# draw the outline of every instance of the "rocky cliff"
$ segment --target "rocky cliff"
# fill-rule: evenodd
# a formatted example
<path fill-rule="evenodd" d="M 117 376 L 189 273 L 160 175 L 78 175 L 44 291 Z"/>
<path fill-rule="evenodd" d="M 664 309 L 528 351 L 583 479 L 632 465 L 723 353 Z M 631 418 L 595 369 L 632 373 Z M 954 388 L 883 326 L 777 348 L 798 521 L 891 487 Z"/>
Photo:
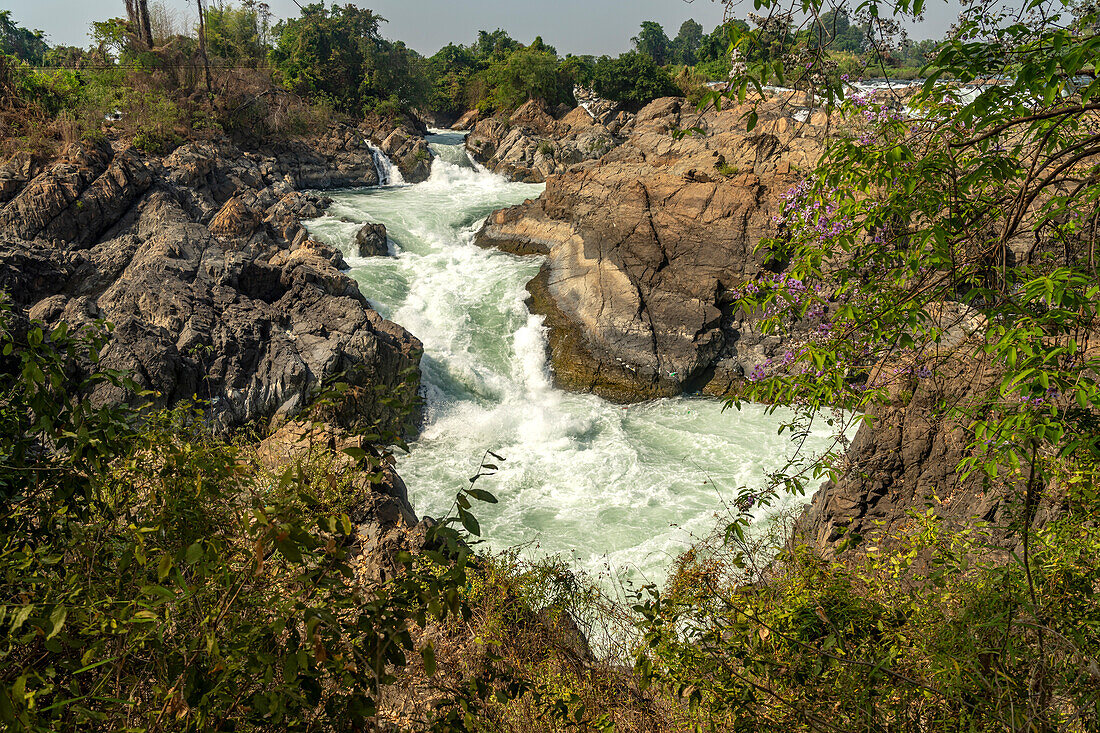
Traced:
<path fill-rule="evenodd" d="M 787 115 L 779 99 L 763 104 L 757 126 L 747 132 L 742 108 L 698 113 L 683 100 L 668 98 L 654 101 L 619 131 L 628 137 L 596 161 L 580 162 L 552 175 L 541 198 L 492 215 L 478 237 L 480 243 L 520 253 L 542 253 L 548 256 L 540 274 L 529 286 L 533 309 L 548 316 L 556 379 L 567 388 L 590 391 L 621 401 L 700 390 L 721 394 L 780 347 L 778 339 L 763 338 L 732 307 L 729 292 L 761 272 L 765 258 L 756 245 L 771 233 L 778 200 L 821 155 L 825 130 L 819 124 L 799 123 Z M 578 108 L 569 117 L 588 114 Z"/>
<path fill-rule="evenodd" d="M 467 147 L 476 159 L 490 169 L 515 180 L 540 184 L 551 175 L 564 172 L 578 163 L 598 160 L 621 142 L 621 136 L 627 134 L 632 116 L 623 113 L 617 116 L 607 116 L 602 123 L 581 107 L 562 110 L 556 118 L 541 101 L 532 99 L 506 118 L 492 117 L 476 120 L 466 140 Z M 470 125 L 471 121 L 464 118 L 460 122 Z"/>
<path fill-rule="evenodd" d="M 0 169 L 3 193 L 0 210 L 0 286 L 22 314 L 52 326 L 64 321 L 76 327 L 104 319 L 115 326 L 110 340 L 100 357 L 103 367 L 131 371 L 140 387 L 157 392 L 159 405 L 195 398 L 208 402 L 211 420 L 224 429 L 296 414 L 308 404 L 314 389 L 341 374 L 355 387 L 340 421 L 380 421 L 388 430 L 408 430 L 421 348 L 418 339 L 373 311 L 353 280 L 342 271 L 342 254 L 310 239 L 299 220 L 320 215 L 328 200 L 296 189 L 377 184 L 372 151 L 359 131 L 336 124 L 314 140 L 290 142 L 268 150 L 244 152 L 225 142 L 189 143 L 161 159 L 108 143 L 72 145 L 52 164 L 18 155 Z M 105 385 L 93 394 L 104 401 L 124 398 Z"/>

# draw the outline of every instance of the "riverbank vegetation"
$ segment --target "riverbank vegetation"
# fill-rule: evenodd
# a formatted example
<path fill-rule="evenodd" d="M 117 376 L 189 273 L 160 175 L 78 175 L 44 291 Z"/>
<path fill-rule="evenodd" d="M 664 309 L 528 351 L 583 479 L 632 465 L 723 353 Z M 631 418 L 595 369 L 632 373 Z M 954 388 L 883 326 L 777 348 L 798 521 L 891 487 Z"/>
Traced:
<path fill-rule="evenodd" d="M 307 3 L 296 18 L 276 19 L 264 2 L 201 3 L 201 22 L 190 28 L 167 2 L 134 2 L 128 16 L 93 23 L 93 45 L 87 49 L 49 44 L 43 32 L 23 28 L 9 10 L 0 15 L 0 82 L 3 92 L 4 145 L 43 150 L 89 135 L 119 135 L 152 152 L 162 152 L 186 139 L 221 134 L 266 140 L 315 130 L 334 114 L 356 118 L 420 113 L 448 122 L 475 108 L 483 114 L 511 112 L 530 99 L 540 99 L 553 107 L 576 104 L 572 90 L 579 84 L 633 111 L 659 96 L 682 94 L 700 100 L 708 82 L 726 82 L 733 67 L 730 42 L 752 37 L 747 22 L 730 20 L 707 33 L 695 21 L 686 21 L 672 40 L 658 23 L 645 21 L 633 41 L 635 49 L 619 56 L 562 56 L 539 36 L 526 45 L 502 30 L 482 31 L 470 45 L 450 44 L 428 58 L 383 34 L 385 18 L 350 4 Z M 896 78 L 912 78 L 935 44 L 903 42 L 878 51 L 868 42 L 868 24 L 852 24 L 843 10 L 825 14 L 816 28 L 775 32 L 747 53 L 748 59 L 767 59 L 779 36 L 789 42 L 826 47 L 834 65 L 854 78 L 876 64 Z"/>
<path fill-rule="evenodd" d="M 418 554 L 395 553 L 395 573 L 384 582 L 365 582 L 357 565 L 355 511 L 364 491 L 385 480 L 385 453 L 325 449 L 273 469 L 257 458 L 259 434 L 215 435 L 196 405 L 153 410 L 124 374 L 95 364 L 107 324 L 76 334 L 30 322 L 4 305 L 0 319 L 0 722 L 13 730 L 369 730 L 382 724 L 435 730 L 1088 731 L 1100 729 L 1100 467 L 1097 231 L 1100 179 L 1096 66 L 1100 47 L 1095 9 L 1029 2 L 1019 18 L 973 4 L 945 43 L 896 54 L 887 20 L 814 3 L 818 20 L 799 28 L 780 4 L 760 0 L 766 16 L 707 33 L 687 23 L 671 41 L 656 24 L 643 25 L 632 52 L 615 59 L 562 58 L 539 38 L 526 47 L 499 30 L 426 59 L 381 36 L 379 16 L 359 8 L 308 5 L 298 19 L 274 23 L 259 3 L 208 9 L 202 40 L 153 12 L 96 25 L 96 50 L 57 49 L 0 13 L 3 144 L 29 151 L 90 136 L 121 133 L 148 150 L 165 151 L 185 137 L 268 124 L 272 136 L 306 130 L 327 115 L 385 114 L 420 105 L 451 115 L 472 107 L 504 111 L 532 96 L 566 103 L 576 82 L 633 105 L 680 79 L 729 78 L 728 98 L 745 98 L 771 80 L 814 84 L 849 125 L 810 177 L 787 193 L 778 236 L 761 244 L 776 272 L 743 284 L 737 306 L 766 316 L 773 333 L 789 338 L 794 321 L 814 319 L 820 327 L 750 377 L 744 397 L 797 410 L 805 422 L 836 406 L 881 424 L 910 409 L 959 446 L 958 459 L 924 505 L 887 533 L 808 537 L 803 526 L 775 525 L 772 537 L 755 533 L 747 514 L 777 496 L 867 472 L 841 455 L 822 456 L 740 493 L 720 529 L 676 561 L 667 584 L 611 599 L 565 565 L 477 555 L 476 501 L 492 501 L 489 460 Z M 844 83 L 849 63 L 905 70 L 919 63 L 925 82 L 916 97 L 854 95 Z M 987 493 L 995 511 L 978 519 L 949 511 L 964 491 Z M 103 405 L 86 398 L 88 386 L 111 382 L 128 405 Z M 980 87 L 970 99 L 940 81 L 947 74 Z M 321 410 L 342 397 L 336 384 L 317 398 Z M 921 5 L 898 2 L 892 11 L 919 15 Z"/>

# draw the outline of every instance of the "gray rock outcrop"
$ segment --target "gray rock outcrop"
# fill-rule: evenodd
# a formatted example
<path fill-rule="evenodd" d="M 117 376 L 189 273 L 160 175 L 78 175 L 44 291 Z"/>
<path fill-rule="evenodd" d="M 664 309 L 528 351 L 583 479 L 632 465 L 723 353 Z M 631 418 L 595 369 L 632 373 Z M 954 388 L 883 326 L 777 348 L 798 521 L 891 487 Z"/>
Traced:
<path fill-rule="evenodd" d="M 309 238 L 299 219 L 320 215 L 329 200 L 292 190 L 295 184 L 317 181 L 303 161 L 332 159 L 328 181 L 369 181 L 374 174 L 348 157 L 358 146 L 343 127 L 322 136 L 315 151 L 299 140 L 289 147 L 300 152 L 281 159 L 241 151 L 226 143 L 190 143 L 163 159 L 146 158 L 133 150 L 115 150 L 108 144 L 71 146 L 59 160 L 24 182 L 0 210 L 0 286 L 26 316 L 54 325 L 62 321 L 79 328 L 103 318 L 115 327 L 99 359 L 102 367 L 130 372 L 140 388 L 154 391 L 161 406 L 195 398 L 209 403 L 209 418 L 222 429 L 296 415 L 308 406 L 315 389 L 339 377 L 353 386 L 332 418 L 342 424 L 378 423 L 384 431 L 408 432 L 412 426 L 421 345 L 416 338 L 372 310 L 353 279 L 342 272 L 342 254 Z M 127 399 L 119 389 L 100 384 L 92 395 L 103 402 Z"/>

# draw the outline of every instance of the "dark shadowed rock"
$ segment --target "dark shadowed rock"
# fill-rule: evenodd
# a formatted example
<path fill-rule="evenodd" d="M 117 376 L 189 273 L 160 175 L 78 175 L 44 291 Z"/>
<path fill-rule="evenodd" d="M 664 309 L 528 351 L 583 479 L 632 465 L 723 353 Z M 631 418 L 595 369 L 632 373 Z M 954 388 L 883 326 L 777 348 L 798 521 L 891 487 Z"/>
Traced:
<path fill-rule="evenodd" d="M 380 223 L 366 223 L 359 230 L 356 235 L 357 250 L 359 255 L 363 257 L 376 256 L 387 256 L 389 252 L 386 226 Z"/>

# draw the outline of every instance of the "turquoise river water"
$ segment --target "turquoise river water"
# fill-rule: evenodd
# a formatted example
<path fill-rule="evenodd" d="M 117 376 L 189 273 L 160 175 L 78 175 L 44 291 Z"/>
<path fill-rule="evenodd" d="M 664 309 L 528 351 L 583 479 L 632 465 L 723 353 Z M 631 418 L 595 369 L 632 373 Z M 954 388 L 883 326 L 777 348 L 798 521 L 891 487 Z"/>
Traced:
<path fill-rule="evenodd" d="M 540 258 L 523 258 L 473 245 L 473 235 L 490 212 L 538 196 L 543 186 L 509 182 L 470 161 L 457 134 L 441 132 L 429 139 L 436 154 L 430 180 L 414 186 L 396 182 L 384 187 L 329 193 L 336 201 L 323 218 L 308 223 L 315 237 L 342 248 L 364 295 L 381 314 L 405 327 L 425 343 L 422 367 L 427 422 L 408 455 L 398 455 L 398 466 L 417 514 L 438 516 L 449 509 L 456 493 L 475 472 L 487 448 L 506 458 L 497 474 L 477 484 L 498 496 L 500 504 L 475 506 L 485 538 L 493 549 L 525 544 L 528 553 L 569 555 L 579 569 L 647 581 L 662 581 L 675 554 L 715 527 L 715 515 L 740 486 L 759 484 L 767 471 L 780 467 L 792 447 L 788 435 L 776 434 L 782 418 L 755 406 L 723 411 L 719 400 L 678 397 L 623 407 L 592 395 L 568 393 L 553 387 L 542 320 L 526 311 L 524 287 L 540 268 Z M 356 230 L 367 220 L 386 224 L 395 257 L 367 259 L 350 256 Z M 808 440 L 809 449 L 825 448 L 831 436 L 825 428 Z M 789 497 L 787 507 L 809 500 Z"/>

